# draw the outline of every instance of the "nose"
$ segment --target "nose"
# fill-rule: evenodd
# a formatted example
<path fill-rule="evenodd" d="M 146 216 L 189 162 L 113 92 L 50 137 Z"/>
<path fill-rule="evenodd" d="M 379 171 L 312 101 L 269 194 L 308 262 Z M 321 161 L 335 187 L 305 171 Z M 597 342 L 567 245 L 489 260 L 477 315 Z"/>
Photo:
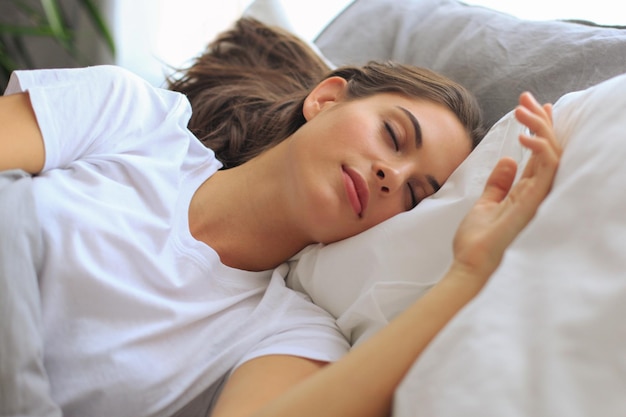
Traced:
<path fill-rule="evenodd" d="M 405 181 L 403 178 L 403 170 L 400 168 L 396 168 L 392 166 L 379 163 L 374 169 L 375 169 L 376 176 L 378 181 L 378 188 L 385 194 L 389 194 L 394 192 L 398 190 L 402 185 Z"/>

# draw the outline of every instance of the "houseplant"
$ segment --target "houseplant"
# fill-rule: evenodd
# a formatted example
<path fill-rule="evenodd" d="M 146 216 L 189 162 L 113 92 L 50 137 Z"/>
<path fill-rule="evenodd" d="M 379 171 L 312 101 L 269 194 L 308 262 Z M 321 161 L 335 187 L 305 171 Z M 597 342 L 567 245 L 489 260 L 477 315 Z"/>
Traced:
<path fill-rule="evenodd" d="M 115 46 L 114 41 L 102 11 L 102 4 L 96 0 L 10 0 L 0 2 L 0 87 L 3 92 L 11 72 L 16 69 L 51 67 L 68 67 L 90 65 L 112 60 L 115 54 Z"/>

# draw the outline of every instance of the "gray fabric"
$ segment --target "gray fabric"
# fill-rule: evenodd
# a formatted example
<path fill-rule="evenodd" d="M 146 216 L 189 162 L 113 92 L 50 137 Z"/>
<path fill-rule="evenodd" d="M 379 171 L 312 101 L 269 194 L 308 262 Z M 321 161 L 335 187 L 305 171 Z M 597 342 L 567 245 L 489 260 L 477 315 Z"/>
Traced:
<path fill-rule="evenodd" d="M 553 102 L 566 93 L 583 89 L 626 71 L 626 30 L 590 26 L 559 21 L 528 21 L 479 6 L 469 6 L 454 0 L 357 0 L 324 29 L 315 42 L 325 56 L 336 65 L 359 64 L 372 60 L 392 60 L 430 68 L 463 84 L 476 95 L 484 111 L 486 123 L 490 126 L 515 107 L 519 94 L 528 89 L 542 102 Z"/>
<path fill-rule="evenodd" d="M 34 208 L 31 177 L 22 171 L 0 171 L 0 417 L 51 417 L 62 416 L 59 407 L 52 402 L 47 376 L 43 366 L 43 344 L 41 334 L 41 314 L 39 292 L 37 280 L 37 270 L 41 260 L 41 241 L 39 236 L 40 230 Z"/>

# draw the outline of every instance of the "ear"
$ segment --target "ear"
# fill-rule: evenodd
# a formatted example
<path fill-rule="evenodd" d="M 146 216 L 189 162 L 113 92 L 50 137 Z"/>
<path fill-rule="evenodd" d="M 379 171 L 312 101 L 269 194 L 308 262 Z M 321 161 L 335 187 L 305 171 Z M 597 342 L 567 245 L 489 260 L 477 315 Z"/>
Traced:
<path fill-rule="evenodd" d="M 318 84 L 309 94 L 306 98 L 303 105 L 303 115 L 308 122 L 324 109 L 338 102 L 343 98 L 347 83 L 345 79 L 337 76 L 333 76 L 325 79 Z"/>

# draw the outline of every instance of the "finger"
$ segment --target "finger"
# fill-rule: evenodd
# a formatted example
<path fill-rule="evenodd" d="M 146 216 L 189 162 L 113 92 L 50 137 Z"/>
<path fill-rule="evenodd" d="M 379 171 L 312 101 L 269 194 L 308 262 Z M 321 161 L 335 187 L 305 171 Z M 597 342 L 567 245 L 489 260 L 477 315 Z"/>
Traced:
<path fill-rule="evenodd" d="M 540 104 L 530 92 L 526 91 L 519 95 L 519 104 L 535 113 L 537 113 L 545 111 Z"/>
<path fill-rule="evenodd" d="M 544 110 L 548 116 L 551 123 L 553 122 L 553 106 L 551 103 L 547 103 L 543 105 Z"/>
<path fill-rule="evenodd" d="M 530 114 L 538 116 L 540 119 L 551 123 L 551 110 L 547 110 L 545 106 L 540 104 L 530 92 L 525 92 L 520 95 L 519 100 L 519 107 L 527 110 Z"/>
<path fill-rule="evenodd" d="M 520 105 L 515 110 L 515 117 L 519 122 L 527 127 L 532 132 L 537 135 L 547 137 L 552 133 L 550 116 L 545 111 L 543 107 L 533 108 L 534 109 Z M 539 113 L 535 112 L 539 110 Z"/>
<path fill-rule="evenodd" d="M 560 146 L 556 142 L 540 136 L 531 136 L 524 134 L 519 134 L 519 140 L 522 145 L 530 150 L 533 154 L 532 158 L 540 157 L 543 158 L 558 158 L 561 153 Z"/>
<path fill-rule="evenodd" d="M 527 137 L 519 137 L 523 145 L 532 150 L 533 154 L 531 158 L 524 169 L 520 182 L 526 181 L 531 181 L 532 187 L 526 192 L 533 192 L 537 198 L 537 203 L 542 200 L 551 188 L 560 160 L 560 153 L 555 149 L 546 141 L 536 137 Z"/>
<path fill-rule="evenodd" d="M 519 98 L 519 105 L 516 111 L 516 116 L 520 122 L 528 127 L 533 132 L 537 134 L 543 134 L 546 132 L 539 129 L 552 125 L 552 105 L 549 103 L 541 105 L 539 103 L 530 92 L 523 92 Z"/>
<path fill-rule="evenodd" d="M 535 100 L 530 93 L 523 93 L 520 97 L 520 104 L 515 112 L 516 118 L 530 129 L 533 135 L 546 140 L 556 154 L 561 155 L 561 147 L 556 138 L 552 124 L 552 104 L 548 103 L 541 105 Z M 529 135 L 522 134 L 520 137 L 521 142 L 530 146 L 532 142 Z M 537 148 L 533 147 L 530 149 L 534 150 Z"/>
<path fill-rule="evenodd" d="M 506 157 L 499 160 L 488 178 L 482 195 L 480 199 L 484 202 L 493 202 L 497 203 L 503 200 L 508 194 L 514 181 L 517 170 L 517 163 L 511 158 Z"/>

